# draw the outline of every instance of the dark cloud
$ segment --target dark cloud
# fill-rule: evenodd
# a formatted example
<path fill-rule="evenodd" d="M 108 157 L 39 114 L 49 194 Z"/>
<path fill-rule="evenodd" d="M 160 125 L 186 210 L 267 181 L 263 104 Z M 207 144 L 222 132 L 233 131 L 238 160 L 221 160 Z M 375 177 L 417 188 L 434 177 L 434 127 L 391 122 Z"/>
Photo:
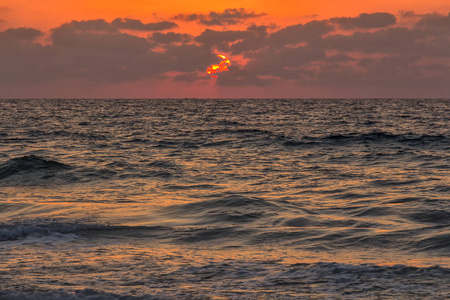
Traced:
<path fill-rule="evenodd" d="M 325 59 L 326 55 L 325 51 L 316 47 L 308 46 L 299 46 L 297 47 L 284 47 L 280 49 L 267 48 L 254 54 L 247 56 L 250 60 L 248 64 L 245 66 L 245 70 L 255 75 L 262 76 L 273 76 L 285 79 L 299 79 L 304 67 L 308 66 L 311 63 Z"/>
<path fill-rule="evenodd" d="M 443 29 L 450 30 L 450 13 L 446 16 L 438 14 L 434 14 L 424 15 L 420 21 L 416 24 L 420 27 L 433 27 Z"/>
<path fill-rule="evenodd" d="M 228 72 L 219 73 L 216 84 L 231 87 L 254 86 L 258 87 L 275 85 L 279 82 L 293 82 L 297 86 L 331 87 L 350 90 L 363 88 L 369 91 L 394 90 L 406 92 L 425 91 L 431 95 L 449 93 L 450 69 L 450 44 L 449 15 L 430 14 L 416 17 L 406 25 L 396 24 L 370 30 L 361 26 L 345 34 L 335 31 L 335 27 L 327 20 L 297 24 L 277 29 L 272 27 L 253 25 L 241 30 L 205 30 L 197 36 L 173 32 L 162 33 L 156 32 L 149 34 L 147 38 L 123 32 L 117 26 L 103 20 L 72 21 L 51 30 L 48 41 L 45 45 L 40 43 L 43 32 L 30 28 L 17 28 L 0 31 L 0 86 L 49 83 L 61 80 L 94 84 L 126 82 L 152 78 L 191 83 L 211 79 L 204 73 L 208 66 L 219 61 L 214 51 L 226 49 L 225 55 L 231 53 L 231 65 Z"/>
<path fill-rule="evenodd" d="M 242 86 L 268 86 L 274 83 L 270 80 L 262 79 L 256 75 L 245 70 L 233 67 L 230 67 L 230 70 L 228 72 L 224 72 L 220 74 L 217 79 L 217 84 L 221 86 L 237 87 Z"/>
<path fill-rule="evenodd" d="M 226 52 L 230 51 L 230 42 L 234 42 L 245 38 L 252 34 L 247 31 L 234 31 L 230 30 L 224 31 L 218 31 L 207 29 L 194 39 L 196 42 L 201 43 L 211 48 L 215 46 L 218 50 Z"/>
<path fill-rule="evenodd" d="M 276 50 L 268 48 L 252 56 L 255 62 L 250 64 L 254 69 L 257 68 L 265 75 L 270 75 L 271 70 L 290 68 L 297 68 L 311 62 L 324 59 L 326 55 L 325 51 L 313 46 L 300 46 L 296 47 L 283 47 L 282 49 Z"/>
<path fill-rule="evenodd" d="M 334 63 L 338 63 L 351 61 L 355 60 L 353 58 L 345 54 L 335 54 L 337 55 L 328 56 L 326 59 L 327 62 Z"/>
<path fill-rule="evenodd" d="M 118 28 L 123 29 L 127 29 L 145 31 L 160 31 L 172 29 L 179 27 L 176 23 L 168 21 L 164 21 L 153 23 L 142 23 L 142 21 L 134 19 L 124 18 L 117 18 L 111 22 L 112 25 Z"/>
<path fill-rule="evenodd" d="M 259 26 L 253 25 L 247 28 L 247 32 L 249 33 L 246 37 L 231 45 L 230 49 L 232 54 L 234 55 L 243 53 L 247 51 L 254 51 L 260 49 L 266 45 L 267 43 L 266 39 L 268 35 L 268 26 Z"/>
<path fill-rule="evenodd" d="M 396 22 L 396 18 L 393 14 L 385 13 L 378 12 L 369 14 L 365 13 L 361 14 L 357 17 L 351 17 L 331 18 L 330 22 L 340 25 L 344 29 L 369 28 L 378 28 L 385 27 L 390 25 L 394 25 Z"/>
<path fill-rule="evenodd" d="M 242 39 L 249 36 L 249 33 L 246 31 L 235 31 L 229 30 L 223 31 L 219 31 L 208 29 L 204 31 L 198 36 L 195 39 L 197 42 L 210 45 L 226 42 L 230 42 Z"/>
<path fill-rule="evenodd" d="M 326 56 L 325 49 L 313 45 L 316 41 L 321 40 L 323 35 L 331 32 L 335 28 L 323 21 L 312 21 L 305 24 L 299 24 L 286 27 L 272 33 L 268 34 L 268 28 L 264 26 L 252 26 L 248 28 L 243 35 L 241 40 L 230 46 L 233 54 L 243 54 L 245 58 L 249 59 L 248 64 L 240 70 L 245 74 L 238 83 L 231 79 L 225 81 L 219 80 L 217 84 L 237 85 L 237 84 L 260 85 L 265 85 L 269 84 L 271 80 L 263 77 L 277 77 L 285 79 L 298 79 L 300 74 L 305 72 L 301 68 L 315 61 L 323 60 Z"/>
<path fill-rule="evenodd" d="M 110 30 L 107 22 L 97 20 L 93 22 L 87 21 L 66 23 L 52 30 L 50 37 L 51 44 L 43 45 L 34 40 L 43 33 L 37 30 L 26 28 L 10 29 L 0 33 L 0 60 L 2 64 L 0 71 L 0 85 L 27 84 L 39 84 L 47 82 L 74 80 L 78 82 L 95 84 L 125 82 L 148 78 L 160 78 L 163 73 L 174 71 L 184 72 L 203 71 L 216 57 L 207 47 L 195 45 L 168 45 L 164 51 L 154 51 L 155 42 L 137 36 Z"/>
<path fill-rule="evenodd" d="M 207 66 L 211 64 L 217 60 L 216 56 L 208 47 L 191 44 L 185 44 L 183 45 L 169 45 L 163 55 L 169 60 L 168 71 L 178 71 L 182 72 L 201 71 L 205 71 Z"/>
<path fill-rule="evenodd" d="M 43 74 L 42 69 L 43 64 L 49 61 L 54 53 L 50 48 L 35 42 L 35 39 L 43 34 L 41 31 L 30 28 L 15 28 L 0 32 L 0 59 L 2 67 L 0 69 L 0 85 L 17 84 L 54 79 L 55 75 L 51 72 L 48 74 Z"/>
<path fill-rule="evenodd" d="M 220 31 L 207 29 L 194 39 L 197 42 L 203 44 L 211 48 L 215 48 L 218 50 L 226 52 L 232 52 L 232 54 L 238 54 L 253 49 L 258 49 L 267 42 L 265 39 L 268 35 L 267 31 L 268 27 L 266 26 L 259 26 L 253 25 L 244 30 L 224 30 Z"/>
<path fill-rule="evenodd" d="M 43 32 L 40 31 L 32 28 L 25 28 L 21 27 L 23 28 L 11 28 L 6 30 L 2 32 L 0 32 L 0 42 L 11 43 L 11 42 L 24 41 L 33 41 L 38 37 L 43 35 Z"/>
<path fill-rule="evenodd" d="M 396 28 L 381 29 L 374 32 L 356 32 L 350 35 L 331 35 L 326 37 L 321 41 L 326 49 L 334 49 L 342 51 L 356 51 L 364 53 L 395 53 L 410 52 L 417 47 L 416 42 L 421 36 L 420 32 L 414 29 L 395 27 Z"/>
<path fill-rule="evenodd" d="M 399 12 L 399 16 L 402 18 L 411 18 L 421 16 L 423 15 L 416 14 L 414 11 L 408 11 L 402 10 L 400 11 Z"/>
<path fill-rule="evenodd" d="M 270 35 L 269 39 L 271 44 L 278 45 L 299 44 L 297 43 L 320 39 L 324 35 L 333 31 L 335 26 L 330 25 L 325 21 L 312 21 L 305 24 L 298 24 L 286 27 L 277 31 Z"/>
<path fill-rule="evenodd" d="M 70 48 L 72 50 L 80 50 L 88 52 L 90 51 L 121 52 L 129 51 L 134 52 L 144 52 L 149 50 L 152 46 L 147 39 L 123 33 L 120 33 L 114 30 L 105 30 L 99 31 L 99 28 L 109 28 L 110 24 L 103 21 L 101 22 L 78 22 L 74 24 L 77 26 L 70 26 L 75 23 L 65 24 L 57 28 L 53 29 L 50 37 L 53 42 L 53 45 L 66 48 Z M 78 30 L 82 27 L 82 31 Z"/>
<path fill-rule="evenodd" d="M 184 34 L 172 32 L 163 33 L 157 32 L 156 32 L 149 36 L 149 39 L 157 43 L 166 44 L 188 42 L 192 40 L 192 36 L 188 34 Z"/>
<path fill-rule="evenodd" d="M 98 20 L 76 21 L 72 21 L 72 22 L 61 25 L 58 29 L 65 30 L 79 31 L 86 32 L 90 31 L 93 32 L 105 32 L 114 33 L 119 31 L 113 26 L 109 23 L 102 19 L 96 19 Z"/>
<path fill-rule="evenodd" d="M 357 86 L 365 88 L 376 89 L 376 88 L 383 89 L 397 88 L 402 89 L 426 89 L 433 88 L 442 84 L 445 78 L 449 78 L 450 73 L 448 67 L 440 72 L 440 75 L 434 79 L 438 81 L 434 84 L 431 84 L 431 79 L 418 64 L 421 58 L 414 55 L 394 55 L 381 58 L 366 58 L 361 60 L 357 65 L 364 71 L 358 71 L 358 69 L 349 67 L 336 70 L 332 70 L 320 69 L 315 79 L 309 82 L 313 84 L 322 84 L 327 83 L 330 85 L 334 85 L 347 88 Z"/>
<path fill-rule="evenodd" d="M 409 83 L 415 84 L 418 89 L 430 90 L 427 85 L 443 88 L 445 80 L 450 80 L 450 32 L 447 28 L 447 16 L 439 15 L 422 16 L 415 27 L 394 26 L 369 32 L 357 30 L 347 35 L 333 33 L 334 28 L 325 22 L 317 21 L 289 26 L 250 42 L 251 36 L 247 37 L 231 46 L 238 53 L 242 54 L 249 60 L 246 65 L 235 71 L 236 77 L 240 78 L 239 82 L 219 77 L 218 84 L 231 85 L 257 85 L 261 84 L 257 79 L 265 78 L 265 84 L 285 79 L 296 80 L 301 84 L 344 87 L 364 86 L 370 88 L 384 85 L 394 89 L 397 85 L 399 89 L 406 89 Z M 427 59 L 442 61 L 443 67 L 430 69 Z M 431 83 L 433 76 L 437 76 L 436 82 Z M 363 25 L 359 27 L 368 28 L 369 24 Z M 239 77 L 240 72 L 247 75 Z M 330 51 L 336 54 L 327 55 Z M 374 57 L 363 57 L 369 55 Z"/>
<path fill-rule="evenodd" d="M 305 24 L 299 24 L 286 27 L 279 30 L 271 34 L 268 33 L 269 27 L 252 25 L 245 30 L 222 30 L 222 31 L 207 29 L 194 39 L 195 41 L 224 52 L 230 52 L 234 55 L 239 54 L 243 54 L 248 55 L 247 51 L 258 51 L 267 47 L 275 49 L 279 49 L 289 45 L 291 47 L 303 42 L 311 42 L 319 40 L 326 34 L 332 31 L 335 28 L 324 21 L 312 21 Z"/>
<path fill-rule="evenodd" d="M 202 24 L 211 26 L 214 25 L 222 26 L 229 25 L 233 25 L 241 23 L 248 19 L 255 18 L 265 15 L 266 14 L 257 14 L 254 12 L 245 10 L 243 7 L 238 9 L 227 9 L 222 12 L 214 12 L 212 11 L 207 14 L 180 14 L 175 17 L 175 19 L 186 21 L 194 21 Z"/>
<path fill-rule="evenodd" d="M 218 31 L 207 29 L 194 39 L 195 41 L 204 44 L 212 49 L 216 49 L 223 52 L 230 52 L 234 55 L 244 53 L 252 49 L 258 50 L 259 49 L 267 44 L 267 26 L 252 26 L 244 30 L 234 31 L 232 30 Z"/>
<path fill-rule="evenodd" d="M 269 27 L 265 25 L 257 25 L 253 24 L 247 28 L 247 31 L 251 33 L 255 36 L 260 37 L 264 37 L 268 36 L 268 31 Z"/>
<path fill-rule="evenodd" d="M 446 17 L 441 16 L 441 18 L 436 18 L 437 24 L 434 19 L 430 26 L 427 17 L 420 20 L 414 28 L 400 27 L 395 27 L 384 29 L 380 29 L 373 32 L 355 32 L 350 35 L 331 35 L 324 38 L 320 42 L 325 49 L 333 49 L 341 51 L 355 51 L 363 53 L 408 54 L 414 54 L 426 56 L 450 57 L 450 51 L 446 51 L 450 46 L 450 31 L 446 27 Z"/>

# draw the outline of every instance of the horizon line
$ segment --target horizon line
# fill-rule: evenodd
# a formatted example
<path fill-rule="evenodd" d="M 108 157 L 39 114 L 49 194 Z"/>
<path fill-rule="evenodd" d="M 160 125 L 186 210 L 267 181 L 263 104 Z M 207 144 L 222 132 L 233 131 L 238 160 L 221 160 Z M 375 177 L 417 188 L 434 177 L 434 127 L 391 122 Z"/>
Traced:
<path fill-rule="evenodd" d="M 0 98 L 0 101 L 5 100 L 450 100 L 450 95 L 448 98 L 440 97 L 419 97 L 415 98 L 411 97 L 339 97 L 335 98 L 323 97 L 307 97 L 303 98 L 301 97 L 297 98 L 293 97 L 216 97 L 212 98 L 188 97 L 171 97 L 133 98 L 122 98 L 124 97 L 116 98 L 103 97 L 81 98 L 51 97 L 23 98 Z"/>

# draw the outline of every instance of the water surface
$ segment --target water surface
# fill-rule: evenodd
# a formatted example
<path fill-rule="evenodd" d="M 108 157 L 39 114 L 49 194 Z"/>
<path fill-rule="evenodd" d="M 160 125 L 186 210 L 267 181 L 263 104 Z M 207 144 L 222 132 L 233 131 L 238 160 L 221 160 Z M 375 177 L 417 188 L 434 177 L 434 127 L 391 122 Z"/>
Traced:
<path fill-rule="evenodd" d="M 450 100 L 344 100 L 215 99 L 211 100 L 180 99 L 142 100 L 0 100 L 0 299 L 118 299 L 124 296 L 141 299 L 336 299 L 343 298 L 366 299 L 444 299 L 449 297 L 450 273 Z"/>

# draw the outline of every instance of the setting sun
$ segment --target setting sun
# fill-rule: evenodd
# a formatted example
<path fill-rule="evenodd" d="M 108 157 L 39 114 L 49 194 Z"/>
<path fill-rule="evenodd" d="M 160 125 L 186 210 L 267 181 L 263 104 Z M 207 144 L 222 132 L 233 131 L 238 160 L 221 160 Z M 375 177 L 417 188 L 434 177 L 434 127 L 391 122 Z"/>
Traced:
<path fill-rule="evenodd" d="M 223 60 L 218 64 L 214 64 L 207 68 L 206 72 L 211 75 L 211 74 L 218 73 L 225 71 L 228 71 L 228 67 L 231 65 L 229 59 L 222 55 L 216 55 Z M 217 78 L 217 76 L 213 75 L 212 76 L 212 77 Z"/>

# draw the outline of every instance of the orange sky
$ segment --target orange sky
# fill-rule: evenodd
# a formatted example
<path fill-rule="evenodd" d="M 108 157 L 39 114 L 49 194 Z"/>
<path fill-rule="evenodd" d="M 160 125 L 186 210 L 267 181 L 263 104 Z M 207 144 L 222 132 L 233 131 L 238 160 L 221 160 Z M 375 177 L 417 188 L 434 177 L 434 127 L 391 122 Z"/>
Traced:
<path fill-rule="evenodd" d="M 318 15 L 318 18 L 326 18 L 340 16 L 355 16 L 362 12 L 374 12 L 379 11 L 395 13 L 401 10 L 411 10 L 417 13 L 446 12 L 450 10 L 450 2 L 446 0 L 432 0 L 428 1 L 418 0 L 318 0 L 311 1 L 301 0 L 241 0 L 217 1 L 193 0 L 189 1 L 171 0 L 85 0 L 42 0 L 38 1 L 22 0 L 0 0 L 0 19 L 5 21 L 1 23 L 2 28 L 24 26 L 38 28 L 42 30 L 47 30 L 72 20 L 93 19 L 101 18 L 109 20 L 119 17 L 131 17 L 150 22 L 156 19 L 166 19 L 173 15 L 181 13 L 206 13 L 210 11 L 222 11 L 228 8 L 238 8 L 242 7 L 260 13 L 267 13 L 266 20 L 281 24 L 285 24 L 290 21 L 294 22 L 299 19 L 313 15 Z"/>

